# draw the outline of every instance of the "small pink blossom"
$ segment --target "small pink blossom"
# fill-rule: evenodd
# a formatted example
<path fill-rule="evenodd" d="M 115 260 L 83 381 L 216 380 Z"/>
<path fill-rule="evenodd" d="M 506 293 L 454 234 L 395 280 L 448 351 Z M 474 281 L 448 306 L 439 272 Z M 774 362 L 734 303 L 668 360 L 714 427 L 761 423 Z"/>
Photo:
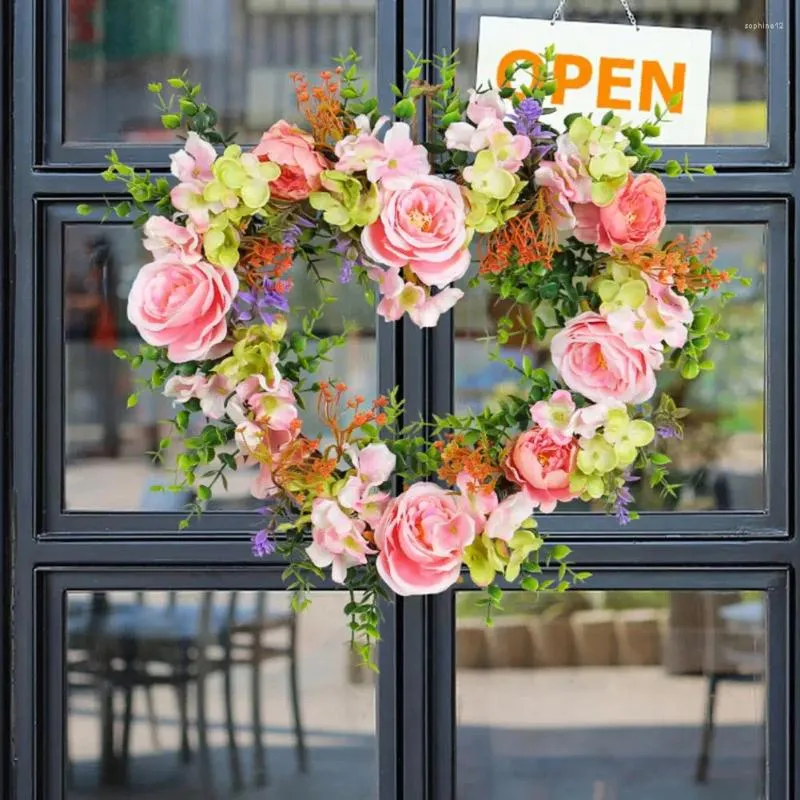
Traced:
<path fill-rule="evenodd" d="M 490 537 L 508 542 L 519 529 L 522 524 L 532 516 L 536 504 L 529 494 L 523 491 L 510 495 L 503 500 L 490 515 L 486 523 L 484 533 Z"/>
<path fill-rule="evenodd" d="M 551 343 L 551 357 L 556 368 L 567 386 L 572 390 L 597 403 L 611 405 L 617 402 L 637 404 L 647 401 L 655 392 L 656 384 L 655 370 L 661 366 L 663 355 L 659 352 L 651 349 L 643 350 L 631 347 L 624 338 L 614 331 L 604 317 L 594 312 L 585 312 L 570 320 L 565 327 L 555 335 Z"/>
<path fill-rule="evenodd" d="M 561 134 L 557 140 L 557 147 L 553 155 L 553 160 L 541 161 L 534 174 L 536 185 L 547 190 L 554 221 L 559 229 L 570 230 L 576 226 L 576 220 L 572 206 L 577 203 L 583 204 L 591 202 L 591 179 L 577 147 L 569 138 L 569 134 Z"/>
<path fill-rule="evenodd" d="M 174 258 L 184 264 L 190 265 L 199 262 L 203 257 L 200 238 L 190 221 L 186 226 L 179 225 L 165 217 L 157 215 L 149 218 L 143 227 L 144 238 L 143 246 L 153 254 L 154 260 L 168 260 Z"/>
<path fill-rule="evenodd" d="M 423 595 L 441 592 L 453 585 L 458 579 L 465 549 L 474 540 L 476 533 L 475 519 L 463 507 L 463 501 L 456 495 L 432 483 L 419 481 L 390 502 L 375 529 L 375 543 L 379 550 L 377 561 L 378 572 L 389 587 L 399 595 Z"/>
<path fill-rule="evenodd" d="M 392 190 L 411 188 L 415 179 L 429 174 L 431 169 L 427 151 L 423 145 L 415 145 L 411 137 L 409 124 L 402 122 L 395 122 L 384 135 L 382 152 L 370 160 L 367 170 L 367 179 L 373 183 L 381 183 L 384 188 Z"/>
<path fill-rule="evenodd" d="M 305 549 L 313 564 L 321 568 L 332 567 L 331 577 L 335 583 L 344 583 L 349 567 L 366 564 L 368 554 L 373 552 L 363 535 L 366 525 L 362 520 L 351 518 L 343 511 L 336 501 L 328 498 L 316 498 L 312 504 L 311 522 L 312 526 L 312 544 Z"/>
<path fill-rule="evenodd" d="M 656 244 L 666 223 L 666 191 L 661 180 L 651 172 L 629 176 L 628 183 L 616 195 L 611 204 L 600 208 L 591 203 L 574 205 L 573 210 L 576 218 L 575 237 L 586 244 L 595 244 L 601 252 L 610 253 L 616 248 L 627 250 Z"/>
<path fill-rule="evenodd" d="M 494 119 L 502 121 L 506 115 L 506 105 L 504 100 L 500 96 L 498 90 L 491 90 L 480 93 L 471 88 L 468 93 L 469 100 L 466 112 L 468 119 L 477 125 L 481 123 L 485 118 Z"/>
<path fill-rule="evenodd" d="M 452 123 L 445 132 L 445 140 L 447 148 L 476 153 L 488 149 L 496 158 L 497 166 L 513 173 L 519 170 L 524 160 L 531 151 L 532 143 L 529 137 L 512 133 L 501 120 L 491 116 L 485 116 L 476 127 L 464 122 Z"/>
<path fill-rule="evenodd" d="M 366 170 L 371 164 L 385 156 L 384 144 L 378 139 L 378 133 L 388 121 L 388 117 L 384 116 L 379 119 L 374 128 L 370 129 L 368 116 L 359 115 L 355 120 L 358 133 L 347 136 L 335 144 L 335 153 L 337 157 L 336 169 L 349 174 Z"/>
<path fill-rule="evenodd" d="M 200 190 L 213 179 L 212 166 L 217 157 L 214 147 L 194 132 L 189 132 L 183 149 L 170 155 L 171 167 L 172 174 L 182 183 L 194 184 Z"/>
<path fill-rule="evenodd" d="M 408 309 L 409 316 L 414 324 L 421 328 L 432 327 L 436 326 L 441 315 L 450 310 L 464 295 L 462 290 L 452 287 L 448 287 L 434 294 L 428 294 L 422 302 Z"/>
<path fill-rule="evenodd" d="M 570 422 L 569 431 L 578 437 L 590 439 L 596 434 L 597 430 L 605 424 L 608 418 L 608 413 L 611 407 L 624 407 L 623 403 L 612 406 L 601 404 L 593 404 L 576 410 Z"/>
<path fill-rule="evenodd" d="M 531 406 L 530 411 L 532 419 L 536 424 L 549 430 L 554 440 L 565 445 L 571 440 L 572 436 L 570 429 L 571 421 L 576 408 L 571 392 L 564 390 L 556 390 L 548 400 L 541 400 Z"/>
<path fill-rule="evenodd" d="M 134 280 L 128 299 L 128 317 L 146 343 L 159 347 L 166 347 L 169 359 L 176 363 L 206 359 L 214 347 L 225 341 L 227 334 L 227 316 L 238 289 L 238 279 L 234 271 L 215 266 L 203 261 L 191 265 L 169 260 L 158 260 L 143 266 Z"/>
<path fill-rule="evenodd" d="M 476 486 L 473 477 L 466 472 L 461 472 L 457 477 L 456 484 L 461 494 L 466 508 L 472 516 L 476 524 L 476 534 L 480 534 L 484 530 L 486 519 L 498 506 L 498 498 L 496 493 L 491 489 L 481 486 Z"/>
<path fill-rule="evenodd" d="M 533 503 L 544 513 L 551 513 L 558 503 L 571 500 L 577 495 L 570 489 L 570 476 L 575 471 L 578 449 L 577 439 L 572 438 L 565 444 L 555 440 L 550 430 L 538 426 L 519 435 L 511 446 L 503 466 L 507 479 L 518 485 Z"/>
<path fill-rule="evenodd" d="M 201 411 L 208 417 L 212 419 L 221 419 L 226 413 L 226 400 L 231 392 L 231 385 L 226 377 L 213 373 L 206 375 L 198 372 L 190 376 L 174 375 L 168 379 L 163 388 L 163 394 L 167 397 L 174 398 L 176 402 L 183 404 L 192 399 L 200 400 Z"/>

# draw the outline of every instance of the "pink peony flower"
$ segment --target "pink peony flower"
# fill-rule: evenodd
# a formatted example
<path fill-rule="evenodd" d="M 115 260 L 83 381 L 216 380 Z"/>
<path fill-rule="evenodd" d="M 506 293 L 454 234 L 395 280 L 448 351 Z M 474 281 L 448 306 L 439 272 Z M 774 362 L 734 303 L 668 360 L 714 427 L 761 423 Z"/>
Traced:
<path fill-rule="evenodd" d="M 408 189 L 413 183 L 415 178 L 428 175 L 431 169 L 426 148 L 422 145 L 416 145 L 411 138 L 409 124 L 402 122 L 395 122 L 384 135 L 382 151 L 370 160 L 367 170 L 367 179 L 374 184 L 380 182 L 385 189 Z"/>
<path fill-rule="evenodd" d="M 565 444 L 555 440 L 550 430 L 540 427 L 536 427 L 519 435 L 511 446 L 503 466 L 506 477 L 519 486 L 532 502 L 540 508 L 543 513 L 550 513 L 555 509 L 557 502 L 569 501 L 577 495 L 570 490 L 570 476 L 575 468 L 578 451 L 578 445 L 576 439 L 571 439 Z"/>
<path fill-rule="evenodd" d="M 508 496 L 496 507 L 487 520 L 484 532 L 491 538 L 499 539 L 508 542 L 524 522 L 531 517 L 536 504 L 528 493 L 523 491 Z"/>
<path fill-rule="evenodd" d="M 498 90 L 491 90 L 480 93 L 473 89 L 468 92 L 469 100 L 466 112 L 467 118 L 476 125 L 480 124 L 485 118 L 494 119 L 502 121 L 506 115 L 506 106 L 504 101 L 500 96 Z"/>
<path fill-rule="evenodd" d="M 573 207 L 577 223 L 574 234 L 582 242 L 596 245 L 600 251 L 610 253 L 615 248 L 626 250 L 656 244 L 666 222 L 666 193 L 663 183 L 657 176 L 649 172 L 630 176 L 627 184 L 618 193 L 610 205 L 599 208 L 593 204 L 578 204 Z"/>
<path fill-rule="evenodd" d="M 379 264 L 400 269 L 407 266 L 426 285 L 441 288 L 463 276 L 470 265 L 465 218 L 465 207 L 460 189 L 454 182 L 435 176 L 416 177 L 408 188 L 383 192 L 382 207 L 378 220 L 364 228 L 361 237 L 362 244 L 368 257 Z"/>
<path fill-rule="evenodd" d="M 400 596 L 441 593 L 455 583 L 459 576 L 464 550 L 476 537 L 476 524 L 470 513 L 464 509 L 461 498 L 432 483 L 419 481 L 389 503 L 375 530 L 375 541 L 378 548 L 377 567 L 379 573 L 388 586 Z"/>
<path fill-rule="evenodd" d="M 575 411 L 575 405 L 570 391 L 558 390 L 552 394 L 549 400 L 541 400 L 530 407 L 531 419 L 538 425 L 549 430 L 554 440 L 565 445 L 571 440 L 572 436 L 570 429 L 571 420 Z"/>
<path fill-rule="evenodd" d="M 611 405 L 617 402 L 628 403 L 641 403 L 650 398 L 655 390 L 656 381 L 654 370 L 660 367 L 664 357 L 657 351 L 636 349 L 627 344 L 623 338 L 612 330 L 604 317 L 594 312 L 584 312 L 570 321 L 552 340 L 551 353 L 554 365 L 569 388 L 594 402 Z"/>
<path fill-rule="evenodd" d="M 573 212 L 572 204 L 585 204 L 591 202 L 591 179 L 577 147 L 569 140 L 569 135 L 565 133 L 557 138 L 557 147 L 553 155 L 553 160 L 541 161 L 534 174 L 535 185 L 546 189 L 554 221 L 559 229 L 570 230 L 576 226 L 576 218 Z"/>
<path fill-rule="evenodd" d="M 190 221 L 186 226 L 178 225 L 165 217 L 156 215 L 149 218 L 143 227 L 144 238 L 143 246 L 153 254 L 154 260 L 167 260 L 176 259 L 182 263 L 188 265 L 194 264 L 203 259 L 200 238 Z"/>
<path fill-rule="evenodd" d="M 231 392 L 231 385 L 226 377 L 213 373 L 206 375 L 199 373 L 189 376 L 174 375 L 167 380 L 163 389 L 163 394 L 167 397 L 174 398 L 176 402 L 183 404 L 192 399 L 199 399 L 201 410 L 207 417 L 214 419 L 221 419 L 226 413 L 226 400 Z"/>
<path fill-rule="evenodd" d="M 214 347 L 224 341 L 227 334 L 226 318 L 238 289 L 238 279 L 232 270 L 217 267 L 203 261 L 190 266 L 171 260 L 160 260 L 144 265 L 132 285 L 128 301 L 128 318 L 146 342 L 159 347 L 167 347 L 169 360 L 178 363 L 207 358 Z"/>
<path fill-rule="evenodd" d="M 284 120 L 279 120 L 264 133 L 259 143 L 252 151 L 261 161 L 270 161 L 281 167 L 281 174 L 276 180 L 270 183 L 270 189 L 275 198 L 285 200 L 304 200 L 311 192 L 321 189 L 320 172 L 332 167 L 325 157 L 315 149 L 315 143 L 312 136 Z"/>
<path fill-rule="evenodd" d="M 333 499 L 317 497 L 313 502 L 311 518 L 312 528 L 312 544 L 305 549 L 313 564 L 321 568 L 332 567 L 331 577 L 335 583 L 344 583 L 348 569 L 353 566 L 366 564 L 367 554 L 373 552 L 363 535 L 366 525 L 362 520 L 349 517 Z"/>

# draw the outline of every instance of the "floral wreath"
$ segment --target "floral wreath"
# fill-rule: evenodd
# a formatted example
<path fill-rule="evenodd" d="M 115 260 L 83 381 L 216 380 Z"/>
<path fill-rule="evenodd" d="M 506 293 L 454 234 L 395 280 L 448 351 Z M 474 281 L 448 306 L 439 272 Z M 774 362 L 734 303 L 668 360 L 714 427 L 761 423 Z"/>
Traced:
<path fill-rule="evenodd" d="M 255 466 L 252 494 L 264 500 L 264 525 L 251 542 L 258 557 L 277 551 L 289 562 L 284 577 L 300 608 L 308 601 L 308 589 L 326 573 L 352 592 L 347 611 L 355 645 L 368 661 L 378 630 L 380 597 L 440 593 L 459 581 L 465 566 L 472 582 L 486 589 L 487 618 L 500 601 L 499 579 L 528 591 L 561 591 L 590 577 L 568 566 L 569 547 L 544 541 L 534 516 L 573 500 L 602 505 L 623 524 L 633 519 L 631 484 L 645 474 L 652 486 L 672 494 L 661 439 L 682 436 L 682 410 L 665 394 L 654 404 L 658 371 L 677 370 L 687 380 L 714 366 L 704 355 L 714 336 L 724 339 L 719 315 L 703 298 L 735 275 L 715 270 L 707 236 L 662 242 L 667 192 L 654 166 L 662 154 L 644 141 L 658 135 L 667 111 L 655 106 L 653 120 L 632 127 L 609 111 L 598 123 L 580 113 L 567 116 L 560 130 L 547 125 L 547 98 L 555 92 L 552 47 L 537 64 L 522 61 L 508 68 L 503 85 L 458 93 L 455 55 L 412 60 L 401 87 L 393 84 L 395 121 L 381 115 L 358 72 L 359 57 L 352 51 L 313 86 L 300 74 L 291 75 L 309 131 L 280 120 L 247 152 L 217 129 L 217 115 L 185 75 L 149 89 L 157 98 L 165 128 L 185 130 L 185 146 L 170 157 L 174 183 L 137 172 L 111 152 L 104 178 L 124 182 L 131 199 L 109 209 L 122 218 L 135 211 L 153 261 L 142 267 L 129 290 L 128 316 L 145 343 L 136 355 L 117 351 L 133 367 L 150 366 L 143 385 L 175 400 L 173 432 L 182 442 L 175 483 L 159 491 L 193 489 L 196 499 L 181 527 L 201 512 L 229 471 Z M 315 380 L 321 361 L 350 334 L 322 337 L 314 332 L 323 310 L 292 313 L 292 271 L 335 253 L 341 283 L 357 279 L 383 319 L 430 327 L 464 295 L 454 285 L 470 268 L 474 240 L 480 269 L 469 285 L 484 283 L 503 304 L 492 353 L 519 374 L 519 389 L 493 408 L 408 424 L 396 392 L 369 402 L 342 384 Z M 501 357 L 499 347 L 519 337 L 549 344 L 552 370 Z M 304 434 L 299 409 L 312 394 L 326 433 L 316 439 Z M 669 177 L 699 171 L 670 160 L 659 171 Z M 424 114 L 428 139 L 416 140 L 417 114 Z M 172 434 L 161 441 L 160 459 L 173 442 Z"/>

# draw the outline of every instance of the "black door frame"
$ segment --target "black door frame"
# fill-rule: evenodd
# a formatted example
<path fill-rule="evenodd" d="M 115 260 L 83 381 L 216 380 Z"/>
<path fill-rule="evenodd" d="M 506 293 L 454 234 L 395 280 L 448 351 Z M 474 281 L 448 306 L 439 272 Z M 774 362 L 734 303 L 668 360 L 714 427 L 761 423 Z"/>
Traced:
<path fill-rule="evenodd" d="M 0 511 L 4 520 L 2 590 L 0 726 L 0 792 L 13 800 L 62 800 L 64 694 L 58 659 L 63 645 L 63 592 L 75 588 L 280 588 L 279 563 L 253 564 L 239 515 L 219 513 L 189 534 L 177 534 L 174 516 L 63 514 L 49 502 L 57 494 L 61 465 L 47 459 L 46 445 L 61 435 L 62 396 L 45 388 L 54 375 L 39 348 L 47 338 L 44 315 L 59 264 L 47 260 L 48 247 L 59 235 L 47 226 L 48 210 L 109 195 L 94 154 L 85 148 L 65 147 L 56 139 L 60 103 L 48 103 L 60 89 L 63 76 L 64 4 L 58 0 L 15 0 L 0 7 L 0 107 L 14 110 L 0 121 L 0 185 L 13 188 L 0 194 L 0 256 L 5 266 L 0 294 L 0 336 L 3 457 L 0 461 Z M 559 532 L 574 549 L 576 560 L 595 572 L 594 589 L 764 589 L 769 596 L 768 783 L 770 800 L 789 800 L 800 790 L 800 695 L 795 689 L 800 641 L 800 601 L 795 580 L 800 563 L 798 542 L 798 427 L 794 411 L 798 395 L 799 328 L 791 311 L 800 307 L 793 265 L 800 263 L 795 204 L 800 193 L 797 150 L 800 50 L 795 43 L 797 7 L 791 0 L 767 0 L 767 22 L 784 22 L 784 30 L 769 32 L 768 146 L 689 149 L 692 160 L 717 164 L 721 175 L 669 184 L 677 219 L 768 221 L 771 263 L 768 309 L 768 513 L 655 515 L 624 536 L 592 517 L 553 516 L 543 528 Z M 453 800 L 455 791 L 454 594 L 408 599 L 386 607 L 378 686 L 379 800 Z M 453 322 L 449 314 L 435 330 L 422 331 L 407 324 L 378 326 L 379 387 L 402 386 L 410 417 L 447 413 L 453 405 Z M 382 101 L 389 103 L 388 83 L 397 77 L 405 49 L 431 54 L 453 46 L 455 14 L 451 0 L 378 0 L 377 48 Z M 165 148 L 129 148 L 128 158 L 164 167 Z"/>

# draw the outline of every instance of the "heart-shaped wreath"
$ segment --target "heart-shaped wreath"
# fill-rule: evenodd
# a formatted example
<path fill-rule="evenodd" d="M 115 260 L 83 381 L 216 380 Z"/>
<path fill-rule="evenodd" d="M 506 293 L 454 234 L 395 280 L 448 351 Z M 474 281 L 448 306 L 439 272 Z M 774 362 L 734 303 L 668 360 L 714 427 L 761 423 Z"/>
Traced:
<path fill-rule="evenodd" d="M 284 576 L 302 606 L 313 583 L 327 571 L 353 594 L 346 611 L 358 646 L 367 658 L 378 633 L 379 596 L 440 593 L 458 581 L 465 566 L 473 582 L 487 589 L 488 612 L 500 602 L 499 577 L 528 591 L 563 590 L 589 576 L 568 566 L 569 547 L 544 543 L 534 516 L 576 499 L 605 506 L 622 524 L 634 518 L 630 485 L 646 473 L 652 485 L 672 493 L 658 439 L 681 436 L 682 410 L 665 394 L 653 404 L 658 370 L 673 369 L 689 380 L 714 365 L 703 356 L 713 337 L 724 338 L 718 312 L 701 301 L 733 275 L 715 270 L 707 237 L 660 242 L 665 223 L 666 190 L 654 166 L 662 154 L 644 141 L 658 135 L 665 113 L 656 105 L 653 121 L 631 127 L 610 112 L 596 122 L 588 115 L 570 115 L 561 131 L 547 125 L 547 98 L 555 92 L 550 48 L 539 63 L 521 62 L 509 68 L 500 87 L 457 92 L 455 56 L 413 60 L 395 94 L 394 119 L 379 115 L 377 99 L 369 96 L 352 52 L 311 86 L 302 75 L 291 75 L 309 132 L 280 120 L 247 152 L 217 131 L 217 116 L 186 76 L 170 79 L 171 98 L 161 84 L 150 84 L 168 129 L 185 129 L 185 145 L 170 158 L 175 184 L 137 172 L 111 152 L 105 178 L 124 182 L 132 199 L 109 209 L 122 217 L 135 210 L 153 261 L 142 267 L 130 291 L 128 314 L 145 343 L 137 354 L 118 353 L 135 368 L 150 365 L 146 386 L 173 398 L 179 409 L 172 424 L 184 446 L 172 491 L 192 487 L 197 498 L 186 521 L 200 512 L 228 471 L 255 466 L 254 495 L 265 500 L 265 526 L 252 539 L 256 556 L 278 551 L 289 564 Z M 340 281 L 359 280 L 386 321 L 408 316 L 417 326 L 430 327 L 464 295 L 452 285 L 470 269 L 473 240 L 480 268 L 477 276 L 503 304 L 494 345 L 515 339 L 548 341 L 553 370 L 534 369 L 526 356 L 518 367 L 520 391 L 481 413 L 408 423 L 396 392 L 368 403 L 341 384 L 314 380 L 320 362 L 348 336 L 319 337 L 314 332 L 320 309 L 291 320 L 291 271 L 333 253 L 340 262 Z M 311 394 L 327 433 L 317 439 L 304 435 L 298 409 Z M 671 177 L 696 170 L 671 160 L 659 171 Z M 203 415 L 205 426 L 189 428 L 192 414 Z M 402 492 L 392 495 L 393 476 L 402 481 Z"/>

